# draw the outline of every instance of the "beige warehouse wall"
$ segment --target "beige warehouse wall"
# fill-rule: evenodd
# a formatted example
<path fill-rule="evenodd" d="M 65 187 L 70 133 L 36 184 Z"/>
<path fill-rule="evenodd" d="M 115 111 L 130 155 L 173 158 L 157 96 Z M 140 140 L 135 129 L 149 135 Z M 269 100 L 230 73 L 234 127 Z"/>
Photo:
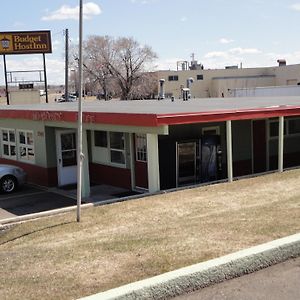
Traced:
<path fill-rule="evenodd" d="M 276 78 L 276 86 L 285 85 L 295 85 L 299 83 L 300 83 L 300 69 L 299 65 L 291 65 L 289 66 L 284 66 L 276 68 L 274 74 L 275 72 Z"/>
<path fill-rule="evenodd" d="M 275 84 L 275 76 L 270 76 L 266 77 L 256 77 L 240 78 L 218 79 L 213 79 L 211 83 L 211 97 L 222 97 L 222 92 L 224 95 L 224 97 L 230 97 L 231 95 L 230 90 L 238 88 L 251 88 L 261 86 L 274 86 Z"/>
<path fill-rule="evenodd" d="M 225 69 L 214 69 L 175 71 L 168 70 L 166 71 L 157 71 L 157 79 L 165 79 L 165 95 L 172 95 L 176 98 L 181 97 L 181 87 L 186 87 L 187 78 L 193 77 L 194 82 L 191 86 L 191 95 L 196 98 L 219 97 L 224 91 L 224 96 L 229 96 L 227 93 L 228 89 L 253 87 L 274 86 L 292 84 L 297 84 L 300 80 L 300 64 L 295 65 L 281 66 L 273 67 L 251 68 Z M 178 76 L 178 81 L 168 81 L 169 76 Z M 202 75 L 204 80 L 197 80 L 197 75 Z"/>
<path fill-rule="evenodd" d="M 11 105 L 16 104 L 29 104 L 40 103 L 40 92 L 35 90 L 21 90 L 19 91 L 11 91 L 9 101 Z"/>

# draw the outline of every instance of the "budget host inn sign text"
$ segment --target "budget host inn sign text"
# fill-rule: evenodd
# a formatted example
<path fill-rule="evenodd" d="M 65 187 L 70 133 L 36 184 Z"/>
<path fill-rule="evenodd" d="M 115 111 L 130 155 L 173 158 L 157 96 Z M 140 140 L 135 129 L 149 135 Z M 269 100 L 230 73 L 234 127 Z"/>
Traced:
<path fill-rule="evenodd" d="M 26 31 L 24 32 L 0 32 L 0 54 L 20 54 L 41 53 L 52 53 L 51 44 L 51 36 L 50 31 Z"/>

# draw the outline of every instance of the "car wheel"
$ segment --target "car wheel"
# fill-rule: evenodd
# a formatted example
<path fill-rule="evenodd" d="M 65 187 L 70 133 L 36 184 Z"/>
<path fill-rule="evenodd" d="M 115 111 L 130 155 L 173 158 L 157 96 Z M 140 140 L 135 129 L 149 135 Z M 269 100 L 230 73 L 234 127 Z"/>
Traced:
<path fill-rule="evenodd" d="M 16 190 L 17 186 L 17 181 L 15 177 L 11 176 L 6 176 L 1 179 L 0 184 L 1 191 L 5 193 L 10 193 Z"/>

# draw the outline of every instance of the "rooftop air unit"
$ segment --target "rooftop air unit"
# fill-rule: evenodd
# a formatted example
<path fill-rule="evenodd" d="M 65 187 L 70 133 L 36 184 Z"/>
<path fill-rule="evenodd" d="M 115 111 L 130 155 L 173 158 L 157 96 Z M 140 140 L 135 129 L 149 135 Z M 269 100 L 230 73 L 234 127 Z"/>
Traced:
<path fill-rule="evenodd" d="M 165 98 L 164 87 L 165 79 L 160 79 L 159 82 L 160 86 L 159 97 L 158 99 L 160 100 Z"/>

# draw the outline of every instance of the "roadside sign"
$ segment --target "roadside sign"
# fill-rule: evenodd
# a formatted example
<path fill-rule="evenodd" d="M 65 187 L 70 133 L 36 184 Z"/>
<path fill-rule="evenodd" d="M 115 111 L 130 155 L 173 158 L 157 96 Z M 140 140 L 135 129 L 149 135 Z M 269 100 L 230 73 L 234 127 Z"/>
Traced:
<path fill-rule="evenodd" d="M 51 39 L 51 35 L 50 31 L 24 31 L 22 32 L 0 32 L 0 54 L 6 55 L 7 54 L 24 54 L 45 53 L 52 53 Z"/>

